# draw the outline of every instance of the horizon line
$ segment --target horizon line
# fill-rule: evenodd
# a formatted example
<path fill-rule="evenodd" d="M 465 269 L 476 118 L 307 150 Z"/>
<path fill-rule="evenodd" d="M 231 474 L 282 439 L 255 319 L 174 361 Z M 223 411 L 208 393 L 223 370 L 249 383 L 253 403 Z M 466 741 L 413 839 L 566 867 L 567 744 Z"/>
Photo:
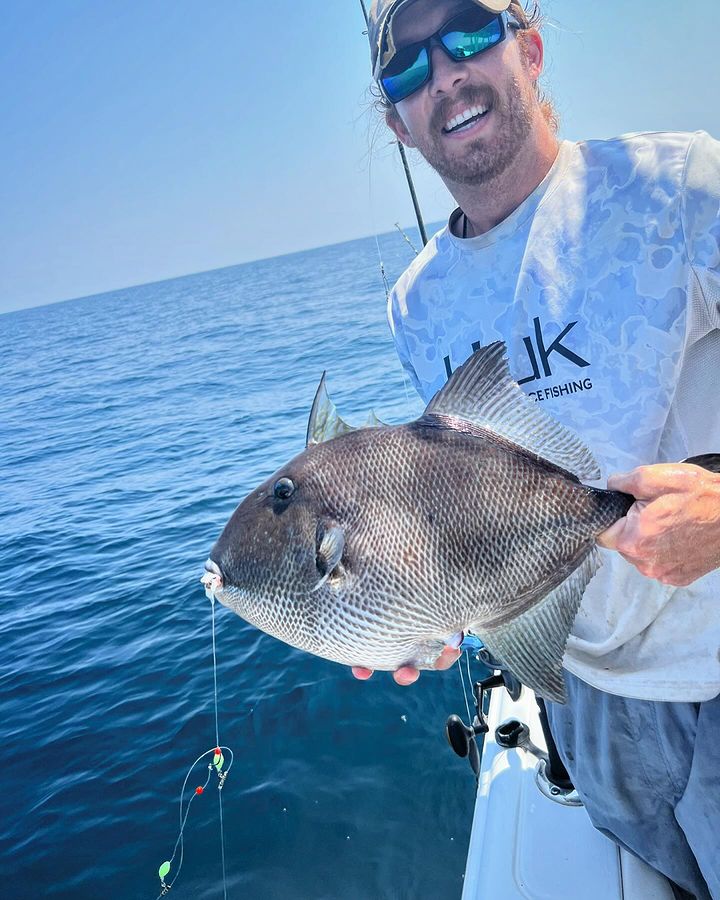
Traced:
<path fill-rule="evenodd" d="M 269 256 L 262 256 L 256 258 L 205 269 L 168 276 L 146 282 L 135 283 L 87 294 L 78 295 L 45 302 L 34 303 L 24 306 L 18 306 L 0 312 L 0 316 L 71 302 L 105 296 L 138 288 L 161 284 L 184 278 L 208 274 L 255 263 L 288 257 L 317 250 L 340 246 L 357 241 L 394 234 L 395 230 L 373 233 L 328 244 L 317 245 Z M 417 224 L 402 227 L 402 232 L 414 230 L 419 231 Z M 440 219 L 435 222 L 425 223 L 432 225 L 445 223 L 447 219 Z"/>

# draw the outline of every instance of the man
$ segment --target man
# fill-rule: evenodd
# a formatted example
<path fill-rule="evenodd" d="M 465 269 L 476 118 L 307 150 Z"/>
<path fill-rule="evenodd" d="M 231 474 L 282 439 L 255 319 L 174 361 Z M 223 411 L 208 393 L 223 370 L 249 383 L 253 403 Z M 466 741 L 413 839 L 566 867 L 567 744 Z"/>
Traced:
<path fill-rule="evenodd" d="M 512 373 L 527 393 L 583 438 L 601 464 L 609 486 L 636 496 L 629 514 L 603 535 L 604 565 L 587 588 L 565 654 L 568 705 L 547 704 L 554 738 L 595 825 L 696 897 L 720 897 L 720 793 L 716 781 L 720 768 L 720 476 L 673 461 L 720 449 L 720 145 L 705 134 L 650 134 L 575 144 L 557 141 L 552 111 L 537 89 L 544 52 L 535 14 L 529 17 L 517 0 L 373 0 L 369 28 L 374 76 L 385 101 L 387 124 L 407 147 L 416 147 L 440 175 L 458 203 L 447 227 L 437 234 L 399 280 L 390 298 L 389 319 L 399 356 L 426 401 L 477 346 L 505 340 Z M 395 673 L 397 683 L 410 684 L 419 673 L 406 667 Z M 436 665 L 446 669 L 458 654 L 448 648 Z"/>

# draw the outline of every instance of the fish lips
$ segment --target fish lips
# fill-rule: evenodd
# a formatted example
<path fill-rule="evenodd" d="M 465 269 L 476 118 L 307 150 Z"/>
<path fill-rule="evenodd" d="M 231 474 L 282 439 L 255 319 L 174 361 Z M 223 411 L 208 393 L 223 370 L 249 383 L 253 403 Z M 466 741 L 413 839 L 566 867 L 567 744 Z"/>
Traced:
<path fill-rule="evenodd" d="M 204 567 L 205 571 L 200 580 L 204 587 L 209 598 L 220 595 L 223 590 L 225 581 L 221 570 L 218 564 L 210 557 L 206 561 Z"/>

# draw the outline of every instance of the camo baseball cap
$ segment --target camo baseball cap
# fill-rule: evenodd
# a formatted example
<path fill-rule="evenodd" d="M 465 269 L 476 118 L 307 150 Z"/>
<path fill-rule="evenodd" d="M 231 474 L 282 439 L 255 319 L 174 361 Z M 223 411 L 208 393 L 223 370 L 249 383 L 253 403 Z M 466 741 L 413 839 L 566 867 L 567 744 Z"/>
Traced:
<path fill-rule="evenodd" d="M 369 13 L 368 32 L 371 51 L 373 77 L 377 80 L 381 71 L 392 59 L 396 51 L 392 31 L 392 23 L 396 13 L 412 4 L 416 0 L 373 0 Z M 470 0 L 489 12 L 498 14 L 508 9 L 512 0 Z"/>

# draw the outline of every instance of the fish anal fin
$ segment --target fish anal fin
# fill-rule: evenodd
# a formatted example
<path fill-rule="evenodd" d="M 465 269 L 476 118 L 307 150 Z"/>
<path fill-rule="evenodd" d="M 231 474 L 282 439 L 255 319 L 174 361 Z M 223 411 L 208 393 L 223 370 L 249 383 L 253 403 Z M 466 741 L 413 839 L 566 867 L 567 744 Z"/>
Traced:
<path fill-rule="evenodd" d="M 598 550 L 593 546 L 586 554 L 581 564 L 557 587 L 529 609 L 499 626 L 484 629 L 481 625 L 471 626 L 473 632 L 479 635 L 490 652 L 524 684 L 545 699 L 564 704 L 566 699 L 562 668 L 562 660 L 569 635 L 587 585 L 601 564 Z"/>

